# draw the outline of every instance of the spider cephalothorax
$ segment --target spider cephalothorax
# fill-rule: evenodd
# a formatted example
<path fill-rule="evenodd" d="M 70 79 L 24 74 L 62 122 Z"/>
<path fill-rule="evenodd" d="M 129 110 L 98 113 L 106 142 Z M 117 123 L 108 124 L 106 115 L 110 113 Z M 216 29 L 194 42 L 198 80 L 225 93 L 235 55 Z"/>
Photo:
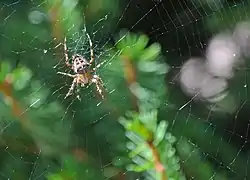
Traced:
<path fill-rule="evenodd" d="M 58 72 L 56 73 L 74 78 L 71 86 L 68 92 L 65 97 L 66 98 L 72 94 L 75 87 L 80 85 L 82 87 L 86 86 L 84 85 L 89 85 L 93 83 L 96 85 L 97 91 L 101 96 L 103 98 L 104 98 L 103 93 L 103 83 L 101 79 L 98 75 L 95 74 L 97 68 L 100 67 L 100 64 L 93 68 L 91 68 L 91 67 L 94 62 L 94 54 L 92 46 L 92 42 L 88 34 L 87 33 L 88 40 L 89 38 L 90 50 L 90 60 L 89 62 L 82 56 L 78 54 L 74 54 L 71 58 L 71 62 L 70 64 L 69 60 L 66 43 L 66 37 L 64 40 L 64 50 L 65 62 L 67 66 L 71 68 L 74 73 L 75 74 L 71 74 L 62 72 Z M 80 99 L 79 94 L 76 98 Z"/>

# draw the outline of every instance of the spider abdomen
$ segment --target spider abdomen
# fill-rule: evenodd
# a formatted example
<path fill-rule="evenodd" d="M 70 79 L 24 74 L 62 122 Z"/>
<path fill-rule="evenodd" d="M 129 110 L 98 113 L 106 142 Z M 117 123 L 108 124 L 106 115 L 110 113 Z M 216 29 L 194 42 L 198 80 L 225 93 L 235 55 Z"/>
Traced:
<path fill-rule="evenodd" d="M 88 72 L 89 70 L 90 65 L 88 61 L 82 56 L 77 54 L 78 55 L 74 55 L 72 58 L 73 62 L 73 66 L 72 67 L 75 73 L 79 73 L 83 74 Z"/>

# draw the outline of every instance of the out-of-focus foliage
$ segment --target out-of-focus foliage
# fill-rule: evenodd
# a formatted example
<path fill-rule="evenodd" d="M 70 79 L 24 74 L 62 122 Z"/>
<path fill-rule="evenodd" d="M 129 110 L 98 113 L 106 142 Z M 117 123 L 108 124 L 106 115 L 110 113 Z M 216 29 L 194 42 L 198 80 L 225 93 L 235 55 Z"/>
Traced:
<path fill-rule="evenodd" d="M 143 34 L 136 34 L 123 30 L 117 37 L 114 45 L 107 41 L 108 33 L 112 31 L 119 15 L 118 1 L 91 0 L 85 1 L 60 0 L 44 1 L 17 1 L 14 14 L 11 6 L 3 6 L 7 1 L 1 2 L 1 12 L 4 17 L 8 17 L 1 26 L 0 47 L 0 139 L 0 178 L 18 180 L 37 179 L 46 180 L 91 179 L 95 180 L 124 178 L 133 180 L 141 177 L 141 172 L 148 179 L 159 179 L 158 175 L 168 179 L 172 178 L 178 180 L 185 176 L 203 180 L 212 177 L 216 179 L 231 179 L 229 177 L 244 179 L 246 170 L 241 166 L 246 164 L 245 156 L 215 133 L 211 126 L 192 116 L 188 108 L 179 111 L 169 100 L 170 92 L 164 80 L 170 67 L 162 62 L 165 58 L 161 53 L 163 48 L 157 43 L 149 44 L 149 38 Z M 95 93 L 95 87 L 81 88 L 82 101 L 75 101 L 73 96 L 65 100 L 63 99 L 72 81 L 56 74 L 59 69 L 54 66 L 64 59 L 63 54 L 62 40 L 66 35 L 68 42 L 69 54 L 80 53 L 89 59 L 89 48 L 86 42 L 86 31 L 93 39 L 96 62 L 104 62 L 97 71 L 98 75 L 103 79 L 105 88 L 105 100 L 99 100 Z M 215 157 L 226 167 L 219 169 L 208 159 L 201 159 L 205 157 Z M 161 166 L 156 166 L 158 162 L 152 154 L 152 148 L 159 154 Z M 118 120 L 126 115 L 121 126 Z M 138 160 L 142 154 L 147 162 Z M 77 43 L 85 48 L 79 49 L 75 47 Z M 34 12 L 40 14 L 40 19 L 34 16 Z M 153 172 L 162 172 L 163 168 L 166 173 L 153 174 Z M 142 148 L 146 151 L 139 151 L 133 147 Z M 60 71 L 70 71 L 63 66 Z M 227 164 L 232 169 L 228 173 Z M 174 102 L 178 101 L 179 96 Z"/>
<path fill-rule="evenodd" d="M 39 83 L 39 81 L 32 79 L 32 72 L 25 67 L 20 66 L 12 71 L 1 71 L 1 91 L 3 99 L 1 105 L 1 109 L 4 114 L 1 114 L 2 124 L 1 129 L 6 129 L 2 137 L 1 141 L 6 143 L 7 150 L 11 152 L 13 158 L 6 157 L 5 163 L 8 163 L 12 169 L 11 174 L 7 173 L 8 169 L 5 168 L 1 170 L 10 178 L 17 179 L 19 173 L 27 173 L 20 179 L 27 179 L 27 177 L 32 176 L 36 177 L 39 173 L 43 173 L 47 169 L 52 169 L 57 168 L 64 178 L 73 174 L 77 177 L 72 179 L 80 179 L 89 177 L 91 180 L 97 173 L 88 173 L 87 171 L 92 172 L 91 168 L 86 168 L 86 174 L 83 173 L 82 168 L 84 168 L 84 164 L 76 161 L 76 159 L 72 153 L 68 153 L 70 130 L 70 123 L 66 121 L 62 123 L 61 119 L 64 114 L 63 107 L 56 101 L 50 103 L 44 104 L 46 97 L 46 90 L 42 90 L 37 94 L 31 96 L 32 92 L 34 93 Z M 25 163 L 26 158 L 30 159 L 33 156 L 34 161 L 39 164 L 38 166 L 42 168 L 40 172 L 37 168 L 36 170 L 37 174 L 33 172 L 28 173 L 29 164 Z M 60 158 L 65 156 L 68 158 L 63 158 L 61 162 L 66 163 L 65 170 L 61 170 L 61 164 L 49 164 L 46 157 Z M 1 68 L 11 69 L 11 67 L 6 61 L 1 63 Z M 31 153 L 31 157 L 24 155 L 27 153 Z M 81 167 L 78 171 L 75 167 Z M 56 177 L 51 175 L 50 174 L 49 178 Z M 13 164 L 20 163 L 15 167 Z M 14 150 L 18 152 L 16 153 L 12 154 Z M 23 109 L 26 105 L 27 109 Z M 19 152 L 23 150 L 23 154 Z M 44 160 L 41 160 L 36 158 L 40 158 Z M 6 124 L 11 126 L 7 127 Z M 30 109 L 29 106 L 33 106 Z M 16 140 L 19 143 L 15 143 Z M 15 160 L 19 159 L 18 162 Z M 77 164 L 74 166 L 70 165 Z"/>
<path fill-rule="evenodd" d="M 68 155 L 62 158 L 62 168 L 58 169 L 58 173 L 53 174 L 51 173 L 48 174 L 47 177 L 48 180 L 61 180 L 74 179 L 78 180 L 83 179 L 89 180 L 96 179 L 102 179 L 101 175 L 94 169 L 89 167 L 91 165 L 87 164 L 84 164 L 77 161 L 77 159 L 69 155 Z"/>
<path fill-rule="evenodd" d="M 232 7 L 225 7 L 214 13 L 206 19 L 207 29 L 213 32 L 224 30 L 229 28 L 233 28 L 236 24 L 236 23 L 240 21 L 249 20 L 249 10 L 250 8 L 249 3 L 243 1 L 242 3 L 236 4 Z"/>

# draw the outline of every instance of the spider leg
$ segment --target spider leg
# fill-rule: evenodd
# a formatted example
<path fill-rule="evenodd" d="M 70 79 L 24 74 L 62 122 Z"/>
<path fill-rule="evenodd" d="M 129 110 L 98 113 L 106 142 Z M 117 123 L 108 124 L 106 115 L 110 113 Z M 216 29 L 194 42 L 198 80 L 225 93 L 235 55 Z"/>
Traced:
<path fill-rule="evenodd" d="M 77 79 L 75 78 L 72 83 L 70 88 L 68 92 L 64 98 L 65 99 L 72 94 L 73 91 L 77 83 Z"/>
<path fill-rule="evenodd" d="M 93 78 L 97 79 L 99 83 L 103 86 L 103 84 L 104 84 L 102 80 L 99 76 L 95 75 L 93 75 Z"/>
<path fill-rule="evenodd" d="M 93 82 L 96 86 L 97 91 L 100 95 L 102 99 L 104 99 L 103 90 L 102 91 L 103 87 L 103 80 L 102 82 L 101 77 L 100 79 L 97 75 L 93 75 L 93 77 L 91 81 L 92 84 Z"/>
<path fill-rule="evenodd" d="M 64 39 L 64 51 L 65 61 L 66 65 L 71 67 L 72 66 L 69 62 L 68 51 L 66 43 L 66 36 Z"/>
<path fill-rule="evenodd" d="M 89 41 L 90 51 L 90 56 L 91 58 L 89 62 L 91 66 L 94 61 L 94 57 L 93 44 L 90 37 L 88 33 L 87 32 L 87 37 Z"/>
<path fill-rule="evenodd" d="M 77 76 L 75 75 L 74 75 L 62 72 L 57 72 L 57 74 L 62 74 L 60 75 L 68 76 L 74 78 Z"/>

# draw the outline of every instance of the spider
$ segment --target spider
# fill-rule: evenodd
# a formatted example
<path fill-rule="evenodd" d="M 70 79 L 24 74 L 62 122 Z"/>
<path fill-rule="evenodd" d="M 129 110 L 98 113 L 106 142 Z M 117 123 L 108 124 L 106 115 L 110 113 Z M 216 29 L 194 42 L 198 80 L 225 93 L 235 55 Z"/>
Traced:
<path fill-rule="evenodd" d="M 96 69 L 100 67 L 101 64 L 97 65 L 96 67 L 92 68 L 91 67 L 95 60 L 94 55 L 93 47 L 92 46 L 92 42 L 88 33 L 87 32 L 87 37 L 89 42 L 90 50 L 90 61 L 88 62 L 82 55 L 76 54 L 72 55 L 71 59 L 72 63 L 69 62 L 70 59 L 68 55 L 68 51 L 66 43 L 66 36 L 64 39 L 64 49 L 65 63 L 72 71 L 73 69 L 74 74 L 72 74 L 61 72 L 57 72 L 57 74 L 68 76 L 74 79 L 73 80 L 73 81 L 70 88 L 69 88 L 68 92 L 64 98 L 65 100 L 68 96 L 72 95 L 75 88 L 76 87 L 80 87 L 78 86 L 85 87 L 85 85 L 90 85 L 94 83 L 96 86 L 97 91 L 100 95 L 102 99 L 104 99 L 103 90 L 102 92 L 103 86 L 103 82 L 101 78 L 97 75 L 94 73 L 96 73 Z M 80 98 L 78 94 L 77 97 L 80 101 Z M 79 89 L 77 89 L 77 92 L 79 92 Z"/>

